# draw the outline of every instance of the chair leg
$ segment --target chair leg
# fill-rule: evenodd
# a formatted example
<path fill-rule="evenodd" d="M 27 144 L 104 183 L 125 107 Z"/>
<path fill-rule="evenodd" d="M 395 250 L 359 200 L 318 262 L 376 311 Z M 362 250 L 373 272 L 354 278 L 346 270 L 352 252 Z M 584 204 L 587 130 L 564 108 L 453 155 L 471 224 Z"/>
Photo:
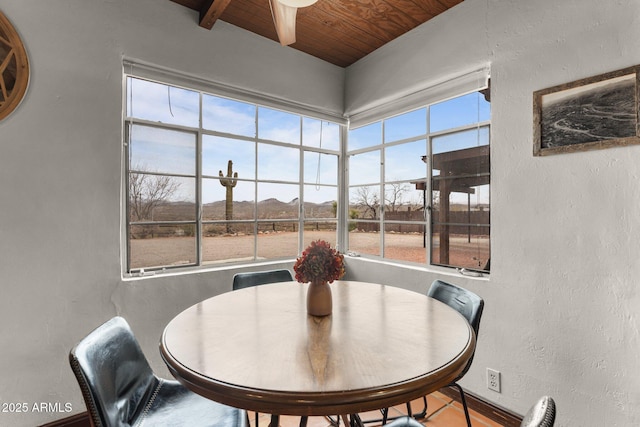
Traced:
<path fill-rule="evenodd" d="M 271 420 L 269 426 L 270 427 L 279 427 L 279 415 L 273 415 L 272 413 L 271 418 Z"/>
<path fill-rule="evenodd" d="M 421 419 L 426 417 L 427 413 L 427 400 L 426 396 L 423 396 L 423 402 L 424 406 L 422 411 L 412 416 L 416 419 Z"/>
<path fill-rule="evenodd" d="M 388 418 L 388 416 L 389 408 L 385 408 L 381 410 L 382 414 L 382 425 L 383 425 L 387 424 Z"/>
<path fill-rule="evenodd" d="M 306 427 L 307 425 L 308 417 L 306 416 L 302 416 L 300 419 L 299 427 Z"/>
<path fill-rule="evenodd" d="M 360 416 L 356 413 L 357 414 L 351 414 L 350 419 L 351 417 L 351 427 L 364 427 L 364 424 Z"/>
<path fill-rule="evenodd" d="M 340 418 L 338 415 L 335 419 L 331 416 L 325 416 L 325 417 L 329 422 L 332 427 L 339 427 L 340 423 Z"/>
<path fill-rule="evenodd" d="M 463 389 L 460 385 L 456 383 L 452 383 L 451 385 L 456 387 L 458 390 L 460 394 L 463 407 L 468 427 L 472 427 L 469 412 L 466 401 Z"/>

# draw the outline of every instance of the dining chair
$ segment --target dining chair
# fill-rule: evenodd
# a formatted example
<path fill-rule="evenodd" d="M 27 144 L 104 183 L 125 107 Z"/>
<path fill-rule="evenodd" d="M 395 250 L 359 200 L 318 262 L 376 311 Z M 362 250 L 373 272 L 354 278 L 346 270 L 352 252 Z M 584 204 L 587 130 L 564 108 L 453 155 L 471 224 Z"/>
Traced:
<path fill-rule="evenodd" d="M 544 396 L 537 401 L 530 409 L 521 422 L 520 427 L 553 427 L 555 420 L 556 408 L 554 400 L 548 396 Z M 387 427 L 426 427 L 411 416 L 405 416 L 395 420 L 387 425 Z"/>
<path fill-rule="evenodd" d="M 464 288 L 439 280 L 435 280 L 431 285 L 427 292 L 428 296 L 446 304 L 457 311 L 466 318 L 478 339 L 479 327 L 484 305 L 483 299 L 476 294 Z M 462 387 L 457 383 L 468 371 L 472 363 L 474 355 L 472 354 L 464 369 L 450 385 L 459 391 L 468 427 L 471 427 L 471 423 L 468 408 Z M 412 416 L 410 404 L 407 404 L 408 416 L 413 418 L 422 418 L 426 416 L 427 410 L 427 404 L 426 395 L 423 398 L 424 409 L 419 414 Z M 387 415 L 389 410 L 385 409 L 383 412 L 383 425 L 388 420 Z"/>
<path fill-rule="evenodd" d="M 553 427 L 554 423 L 555 423 L 556 409 L 555 401 L 550 396 L 542 396 L 524 417 L 520 427 Z"/>
<path fill-rule="evenodd" d="M 431 285 L 426 295 L 446 304 L 457 311 L 464 316 L 474 331 L 477 339 L 484 303 L 483 299 L 474 293 L 458 286 L 439 280 L 435 280 Z M 427 401 L 426 396 L 423 396 L 423 410 L 419 413 L 413 415 L 410 401 L 406 403 L 407 412 L 406 416 L 388 417 L 389 408 L 381 409 L 382 419 L 375 419 L 364 421 L 367 423 L 377 423 L 381 422 L 384 426 L 389 420 L 403 420 L 407 417 L 417 419 L 424 418 L 427 414 Z M 471 427 L 471 423 L 467 405 L 463 390 L 457 383 L 466 373 L 469 369 L 473 360 L 473 354 L 458 377 L 448 386 L 453 386 L 459 391 L 465 414 L 468 427 Z"/>
<path fill-rule="evenodd" d="M 276 270 L 272 270 L 253 272 L 236 273 L 233 278 L 233 290 L 236 290 L 254 286 L 272 283 L 288 281 L 294 281 L 293 277 L 290 271 L 285 269 L 280 269 Z"/>
<path fill-rule="evenodd" d="M 466 318 L 473 330 L 477 338 L 479 334 L 479 328 L 484 306 L 484 300 L 476 294 L 466 289 L 440 280 L 435 280 L 430 287 L 426 295 L 431 297 L 448 305 L 457 311 Z M 473 360 L 474 354 L 472 354 L 464 369 L 450 385 L 458 389 L 463 407 L 468 427 L 471 427 L 469 412 L 463 389 L 457 382 L 468 372 Z M 425 401 L 425 413 L 426 411 L 426 399 Z"/>
<path fill-rule="evenodd" d="M 114 317 L 93 331 L 72 348 L 69 355 L 70 365 L 78 382 L 93 425 L 99 427 L 112 427 L 128 425 L 184 426 L 248 427 L 248 419 L 246 411 L 223 405 L 195 394 L 176 381 L 163 379 L 154 374 L 126 320 L 121 317 Z"/>
<path fill-rule="evenodd" d="M 294 280 L 291 272 L 286 269 L 276 269 L 276 270 L 236 273 L 233 278 L 232 290 L 237 290 L 260 285 L 279 282 L 292 281 Z M 259 413 L 255 412 L 255 426 L 259 427 Z M 303 422 L 306 423 L 306 417 L 301 420 L 301 427 Z M 277 419 L 272 418 L 273 422 Z"/>

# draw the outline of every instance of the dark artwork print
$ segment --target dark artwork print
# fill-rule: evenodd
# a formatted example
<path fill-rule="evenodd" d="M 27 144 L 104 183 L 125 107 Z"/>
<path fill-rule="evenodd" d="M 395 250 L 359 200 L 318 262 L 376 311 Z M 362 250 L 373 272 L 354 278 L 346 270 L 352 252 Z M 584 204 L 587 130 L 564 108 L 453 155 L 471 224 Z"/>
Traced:
<path fill-rule="evenodd" d="M 545 96 L 542 101 L 541 130 L 541 148 L 549 148 L 593 142 L 611 140 L 636 136 L 636 124 L 635 75 L 632 74 L 603 82 L 595 83 Z"/>

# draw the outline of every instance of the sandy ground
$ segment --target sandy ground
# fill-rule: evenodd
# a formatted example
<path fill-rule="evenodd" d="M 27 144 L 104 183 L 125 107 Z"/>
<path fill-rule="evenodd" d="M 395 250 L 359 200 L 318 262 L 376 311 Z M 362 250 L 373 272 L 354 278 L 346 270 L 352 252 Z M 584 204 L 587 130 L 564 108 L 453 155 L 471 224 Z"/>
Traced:
<path fill-rule="evenodd" d="M 196 254 L 196 242 L 194 237 L 172 237 L 166 238 L 135 239 L 131 241 L 131 257 L 133 261 L 132 268 L 156 266 L 189 264 L 195 262 Z M 254 239 L 253 235 L 230 236 L 205 237 L 203 241 L 203 263 L 214 263 L 231 260 L 252 260 Z M 472 235 L 470 243 L 467 236 L 453 236 L 450 244 L 451 264 L 474 268 L 483 267 L 489 255 L 489 239 Z M 387 258 L 422 263 L 426 263 L 426 252 L 423 246 L 423 235 L 419 233 L 407 234 L 399 234 L 387 233 L 385 237 L 385 254 Z M 297 251 L 298 234 L 290 231 L 258 235 L 257 252 L 258 257 L 264 259 L 273 259 L 296 256 Z M 380 234 L 374 233 L 352 232 L 350 236 L 350 250 L 362 254 L 380 255 Z M 305 231 L 305 243 L 322 238 L 335 246 L 335 231 Z M 438 251 L 436 243 L 435 257 L 437 262 Z"/>

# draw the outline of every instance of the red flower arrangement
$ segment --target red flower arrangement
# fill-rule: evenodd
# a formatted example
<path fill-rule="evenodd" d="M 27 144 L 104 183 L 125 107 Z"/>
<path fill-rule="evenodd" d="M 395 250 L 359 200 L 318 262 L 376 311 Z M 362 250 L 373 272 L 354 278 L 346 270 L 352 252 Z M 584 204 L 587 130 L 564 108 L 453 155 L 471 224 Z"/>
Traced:
<path fill-rule="evenodd" d="M 330 244 L 322 240 L 318 240 L 311 243 L 297 260 L 294 266 L 295 276 L 296 280 L 301 283 L 314 282 L 321 281 L 330 283 L 341 278 L 345 274 L 344 257 L 341 253 L 331 247 Z"/>

